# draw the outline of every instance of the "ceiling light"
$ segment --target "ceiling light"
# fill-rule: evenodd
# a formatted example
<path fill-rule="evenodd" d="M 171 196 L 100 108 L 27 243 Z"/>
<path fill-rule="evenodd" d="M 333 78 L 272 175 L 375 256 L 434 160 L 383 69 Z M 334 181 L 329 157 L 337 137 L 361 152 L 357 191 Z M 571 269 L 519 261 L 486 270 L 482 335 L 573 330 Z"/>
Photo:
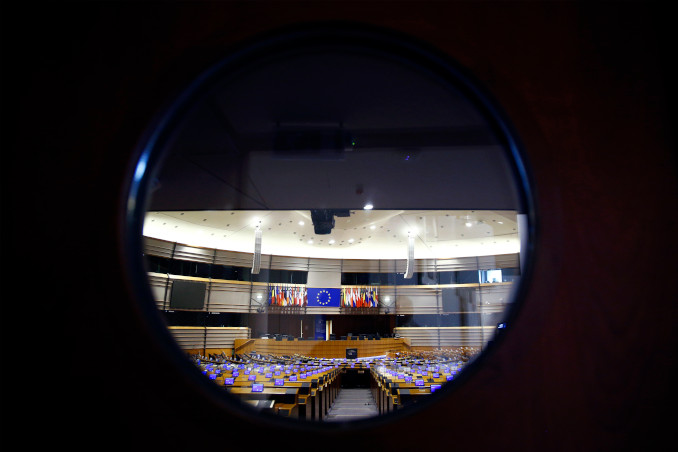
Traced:
<path fill-rule="evenodd" d="M 408 248 L 407 263 L 406 270 L 404 274 L 404 278 L 409 279 L 413 276 L 414 264 L 414 239 L 412 236 L 408 236 Z"/>
<path fill-rule="evenodd" d="M 476 222 L 468 215 L 466 216 L 465 217 L 465 226 L 467 227 L 471 227 Z"/>
<path fill-rule="evenodd" d="M 373 209 L 373 205 L 371 203 L 367 203 L 363 208 L 365 210 L 369 210 Z"/>
<path fill-rule="evenodd" d="M 353 243 L 354 241 L 354 239 L 352 238 L 348 240 L 349 243 Z"/>
<path fill-rule="evenodd" d="M 376 229 L 376 225 L 371 225 L 370 228 L 372 230 Z"/>
<path fill-rule="evenodd" d="M 309 244 L 313 244 L 313 240 L 308 240 L 307 243 Z"/>
<path fill-rule="evenodd" d="M 298 225 L 303 226 L 305 224 L 304 221 L 300 221 L 299 220 Z"/>
<path fill-rule="evenodd" d="M 334 244 L 335 242 L 334 238 L 333 240 L 332 238 L 330 241 L 329 239 L 329 244 Z"/>

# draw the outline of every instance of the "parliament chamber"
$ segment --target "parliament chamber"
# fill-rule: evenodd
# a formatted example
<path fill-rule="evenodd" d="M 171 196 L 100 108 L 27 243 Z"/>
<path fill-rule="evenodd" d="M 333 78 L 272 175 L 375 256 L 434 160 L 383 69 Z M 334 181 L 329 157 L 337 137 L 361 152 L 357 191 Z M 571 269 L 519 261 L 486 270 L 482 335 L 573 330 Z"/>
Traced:
<path fill-rule="evenodd" d="M 144 249 L 147 261 L 148 278 L 158 311 L 163 315 L 169 331 L 179 347 L 211 382 L 263 413 L 280 415 L 301 421 L 357 421 L 365 417 L 386 415 L 407 406 L 445 385 L 501 332 L 511 305 L 511 296 L 520 275 L 518 254 L 416 261 L 411 279 L 395 272 L 405 263 L 396 260 L 302 259 L 297 257 L 262 255 L 264 264 L 257 275 L 243 265 L 253 260 L 253 254 L 196 247 L 146 236 Z M 306 294 L 309 280 L 342 283 L 367 282 L 371 285 L 339 284 L 339 299 L 335 306 L 313 306 L 313 300 L 293 295 Z M 354 410 L 341 410 L 333 404 L 340 391 L 353 388 L 370 389 L 363 399 L 353 401 Z M 372 293 L 373 303 L 351 301 L 351 294 Z M 290 303 L 283 301 L 277 287 L 286 289 Z M 364 404 L 373 405 L 374 411 L 361 413 Z M 191 285 L 193 292 L 181 292 L 185 285 Z M 237 279 L 215 279 L 211 275 L 232 277 Z"/>
<path fill-rule="evenodd" d="M 208 358 L 197 354 L 189 356 L 205 376 L 241 401 L 265 412 L 269 412 L 295 419 L 314 421 L 326 421 L 333 408 L 333 404 L 343 387 L 359 385 L 369 388 L 372 400 L 376 407 L 375 415 L 383 415 L 415 403 L 436 391 L 452 380 L 463 367 L 479 350 L 469 347 L 461 347 L 453 350 L 440 350 L 433 352 L 391 352 L 369 358 L 356 359 L 311 357 L 297 354 L 277 355 L 254 353 L 237 354 L 233 359 L 224 355 L 210 354 Z M 364 417 L 352 411 L 334 419 L 355 421 Z M 350 342 L 333 344 L 337 349 L 356 344 Z M 384 347 L 399 349 L 393 343 Z M 350 384 L 344 385 L 345 380 L 353 380 Z"/>

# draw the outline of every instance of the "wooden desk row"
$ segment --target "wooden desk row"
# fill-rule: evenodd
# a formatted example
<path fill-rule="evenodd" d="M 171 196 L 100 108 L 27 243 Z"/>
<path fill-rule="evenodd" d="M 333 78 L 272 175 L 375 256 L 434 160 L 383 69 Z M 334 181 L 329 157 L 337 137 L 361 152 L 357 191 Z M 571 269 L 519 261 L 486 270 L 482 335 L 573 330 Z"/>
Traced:
<path fill-rule="evenodd" d="M 302 372 L 287 374 L 282 372 L 279 376 L 269 376 L 257 373 L 246 375 L 242 373 L 233 378 L 233 369 L 224 370 L 218 374 L 207 372 L 217 385 L 222 387 L 231 394 L 236 396 L 242 401 L 250 404 L 260 409 L 284 416 L 305 420 L 322 421 L 326 416 L 340 389 L 341 367 L 330 367 L 316 374 L 308 373 L 305 378 L 301 378 Z M 296 375 L 297 381 L 288 380 L 291 375 Z M 283 385 L 276 385 L 276 379 L 283 381 Z M 255 384 L 259 386 L 257 393 L 253 390 Z M 272 401 L 272 405 L 263 402 Z"/>
<path fill-rule="evenodd" d="M 457 371 L 446 373 L 440 373 L 436 376 L 430 375 L 413 374 L 411 380 L 401 377 L 395 377 L 389 374 L 380 372 L 375 368 L 371 368 L 371 391 L 377 405 L 380 416 L 418 402 L 421 398 L 431 394 L 453 379 Z M 422 385 L 416 384 L 418 379 Z"/>
<path fill-rule="evenodd" d="M 385 414 L 417 402 L 451 380 L 460 369 L 459 364 L 443 365 L 428 362 L 417 364 L 413 362 L 376 359 L 355 361 L 347 360 L 318 360 L 313 362 L 286 364 L 229 363 L 225 365 L 208 364 L 203 371 L 220 386 L 243 402 L 248 403 L 262 410 L 293 418 L 312 421 L 320 421 L 324 420 L 341 387 L 341 374 L 351 369 L 370 372 L 371 391 L 378 407 L 379 414 Z M 255 383 L 260 391 L 252 390 Z M 295 381 L 291 381 L 289 377 L 295 377 Z"/>

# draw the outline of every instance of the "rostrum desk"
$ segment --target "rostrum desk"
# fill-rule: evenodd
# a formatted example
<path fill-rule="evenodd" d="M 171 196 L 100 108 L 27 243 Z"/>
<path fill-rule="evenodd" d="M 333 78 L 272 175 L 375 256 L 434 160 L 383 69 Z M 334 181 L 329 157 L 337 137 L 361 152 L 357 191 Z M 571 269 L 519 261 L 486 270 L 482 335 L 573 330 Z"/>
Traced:
<path fill-rule="evenodd" d="M 286 356 L 300 355 L 324 358 L 346 358 L 346 349 L 357 349 L 358 358 L 377 356 L 382 356 L 390 352 L 399 352 L 409 349 L 409 340 L 404 338 L 360 339 L 356 338 L 343 340 L 302 340 L 296 339 L 292 340 L 258 339 L 234 339 L 234 351 L 236 355 L 258 353 L 263 355 Z"/>

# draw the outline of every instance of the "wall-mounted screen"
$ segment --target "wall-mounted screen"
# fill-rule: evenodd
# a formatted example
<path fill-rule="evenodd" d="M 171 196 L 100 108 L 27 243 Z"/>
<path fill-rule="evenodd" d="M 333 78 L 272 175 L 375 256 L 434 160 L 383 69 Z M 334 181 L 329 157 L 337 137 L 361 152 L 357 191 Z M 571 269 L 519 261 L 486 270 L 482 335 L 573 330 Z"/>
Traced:
<path fill-rule="evenodd" d="M 202 282 L 187 281 L 181 280 L 174 280 L 172 284 L 172 289 L 170 299 L 170 309 L 194 309 L 199 310 L 203 309 L 206 291 L 206 284 Z"/>

